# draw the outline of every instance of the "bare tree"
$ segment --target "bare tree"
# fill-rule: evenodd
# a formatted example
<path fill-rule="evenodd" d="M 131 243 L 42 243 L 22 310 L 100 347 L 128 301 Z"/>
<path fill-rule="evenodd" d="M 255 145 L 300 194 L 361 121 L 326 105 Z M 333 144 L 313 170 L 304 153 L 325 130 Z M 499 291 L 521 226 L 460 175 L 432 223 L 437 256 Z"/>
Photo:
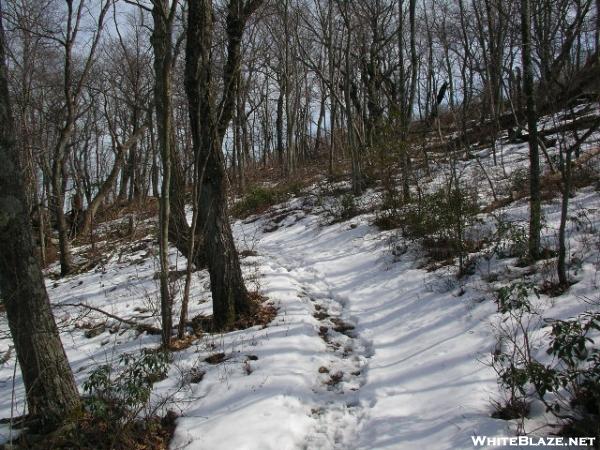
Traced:
<path fill-rule="evenodd" d="M 521 48 L 523 68 L 523 89 L 526 100 L 526 109 L 528 132 L 530 166 L 529 170 L 530 186 L 530 210 L 529 233 L 529 257 L 534 261 L 539 258 L 540 248 L 541 218 L 540 173 L 540 162 L 538 146 L 537 117 L 532 58 L 531 21 L 531 13 L 530 0 L 521 0 L 521 30 L 522 44 Z"/>
<path fill-rule="evenodd" d="M 178 0 L 152 0 L 152 13 L 154 24 L 151 40 L 154 51 L 154 69 L 155 73 L 154 102 L 156 110 L 159 144 L 163 171 L 162 176 L 159 221 L 159 240 L 160 280 L 162 331 L 162 344 L 168 348 L 171 342 L 172 326 L 172 298 L 169 288 L 169 232 L 170 210 L 170 192 L 173 145 L 172 136 L 172 99 L 171 95 L 172 71 L 174 53 L 173 34 L 173 25 L 178 4 Z"/>
<path fill-rule="evenodd" d="M 2 9 L 0 2 L 0 163 L 4 169 L 0 173 L 0 286 L 10 328 L 24 382 L 30 419 L 39 421 L 38 426 L 52 427 L 76 410 L 80 404 L 77 388 L 56 327 L 32 238 L 32 230 L 22 174 L 23 170 L 14 133 L 12 112 L 9 97 L 7 68 L 5 62 L 5 44 Z"/>
<path fill-rule="evenodd" d="M 223 91 L 219 103 L 215 104 L 215 87 L 213 83 L 213 68 L 212 53 L 214 8 L 211 0 L 189 0 L 188 11 L 185 84 L 189 103 L 190 120 L 196 160 L 199 168 L 198 201 L 199 223 L 205 234 L 205 245 L 212 290 L 214 324 L 219 329 L 224 329 L 254 309 L 245 287 L 227 213 L 226 183 L 222 151 L 223 138 L 235 112 L 235 101 L 240 83 L 241 57 L 241 43 L 246 23 L 255 10 L 261 5 L 262 0 L 229 0 L 226 9 L 226 25 L 227 55 L 222 74 Z"/>
<path fill-rule="evenodd" d="M 66 275 L 72 272 L 73 268 L 69 240 L 69 229 L 65 214 L 64 193 L 68 180 L 65 166 L 69 145 L 73 136 L 76 122 L 81 106 L 80 102 L 83 89 L 91 71 L 102 31 L 105 17 L 112 2 L 107 0 L 102 3 L 96 28 L 89 51 L 84 60 L 82 69 L 76 73 L 74 66 L 73 50 L 80 32 L 82 18 L 86 7 L 85 0 L 79 0 L 78 4 L 71 0 L 65 0 L 67 8 L 66 27 L 63 38 L 57 38 L 64 50 L 63 73 L 63 83 L 64 97 L 61 109 L 62 123 L 58 133 L 58 137 L 53 149 L 52 176 L 52 203 L 57 224 L 59 239 L 61 274 Z"/>

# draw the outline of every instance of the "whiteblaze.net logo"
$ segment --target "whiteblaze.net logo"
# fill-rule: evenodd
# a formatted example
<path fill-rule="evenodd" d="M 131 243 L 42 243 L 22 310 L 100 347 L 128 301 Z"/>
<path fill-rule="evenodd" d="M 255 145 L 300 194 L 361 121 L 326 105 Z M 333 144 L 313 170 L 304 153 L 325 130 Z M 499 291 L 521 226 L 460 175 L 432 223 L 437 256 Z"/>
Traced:
<path fill-rule="evenodd" d="M 593 447 L 596 439 L 595 437 L 576 437 L 572 438 L 558 437 L 532 437 L 528 436 L 502 437 L 473 436 L 471 437 L 474 447 L 481 447 L 511 446 L 520 447 Z"/>

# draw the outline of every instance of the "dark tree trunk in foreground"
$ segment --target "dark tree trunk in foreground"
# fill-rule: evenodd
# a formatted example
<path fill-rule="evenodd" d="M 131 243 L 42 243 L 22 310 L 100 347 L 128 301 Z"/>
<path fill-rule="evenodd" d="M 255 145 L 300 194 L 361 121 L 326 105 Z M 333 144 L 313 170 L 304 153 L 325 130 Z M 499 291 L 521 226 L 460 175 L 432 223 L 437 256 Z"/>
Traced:
<path fill-rule="evenodd" d="M 32 239 L 32 230 L 25 193 L 24 176 L 15 142 L 14 129 L 9 100 L 3 28 L 0 19 L 0 167 L 0 263 L 0 289 L 7 314 L 10 329 L 24 381 L 30 417 L 38 420 L 43 427 L 54 425 L 78 408 L 80 403 L 77 388 L 56 327 Z"/>
<path fill-rule="evenodd" d="M 188 20 L 186 58 L 185 85 L 188 98 L 192 136 L 200 180 L 198 184 L 198 208 L 200 227 L 204 233 L 204 243 L 210 275 L 215 328 L 224 329 L 232 325 L 235 321 L 251 312 L 253 305 L 246 290 L 228 218 L 226 191 L 226 177 L 223 160 L 222 145 L 225 132 L 233 116 L 236 96 L 239 88 L 241 64 L 241 42 L 245 24 L 249 16 L 260 4 L 262 0 L 229 0 L 227 10 L 227 56 L 223 76 L 224 91 L 218 109 L 214 102 L 213 96 L 211 51 L 213 35 L 213 5 L 211 0 L 189 0 L 188 5 Z"/>

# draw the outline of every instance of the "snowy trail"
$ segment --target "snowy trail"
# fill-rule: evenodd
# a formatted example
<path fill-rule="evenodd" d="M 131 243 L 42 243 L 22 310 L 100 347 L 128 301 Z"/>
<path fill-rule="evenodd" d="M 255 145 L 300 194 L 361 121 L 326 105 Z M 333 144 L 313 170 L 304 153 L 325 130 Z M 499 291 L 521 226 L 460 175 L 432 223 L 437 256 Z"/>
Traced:
<path fill-rule="evenodd" d="M 458 281 L 454 267 L 428 272 L 418 268 L 423 255 L 419 248 L 370 225 L 373 217 L 366 214 L 341 223 L 324 225 L 324 214 L 318 215 L 297 198 L 267 214 L 233 224 L 247 282 L 279 309 L 276 318 L 266 327 L 259 326 L 222 334 L 207 334 L 182 351 L 175 353 L 168 377 L 154 385 L 154 398 L 180 413 L 170 450 L 267 450 L 474 449 L 471 436 L 515 436 L 516 423 L 491 418 L 492 401 L 499 398 L 494 371 L 481 362 L 487 358 L 495 343 L 489 323 L 498 318 L 488 282 L 481 280 L 491 269 L 483 261 L 473 276 Z M 63 302 L 82 301 L 124 318 L 146 316 L 149 324 L 155 319 L 149 311 L 158 298 L 157 263 L 153 255 L 153 236 L 126 245 L 114 257 L 95 270 L 56 281 L 48 279 L 48 288 L 60 324 L 65 348 L 80 387 L 97 365 L 114 362 L 124 352 L 135 352 L 158 345 L 159 336 L 142 334 L 102 317 L 63 306 Z M 582 310 L 576 299 L 598 291 L 597 255 L 592 255 L 582 268 L 584 280 L 573 287 L 568 301 L 548 302 L 548 317 L 569 317 Z M 210 293 L 207 272 L 196 273 L 189 316 L 211 313 Z M 12 406 L 11 386 L 15 361 L 14 354 L 0 367 L 0 417 L 9 417 Z M 579 194 L 576 201 L 600 210 L 598 193 L 592 190 Z M 25 394 L 18 374 L 15 392 L 15 412 L 24 412 Z M 8 425 L 0 426 L 0 444 L 9 437 Z M 547 216 L 556 224 L 559 210 L 555 204 Z M 526 206 L 512 207 L 513 215 L 526 216 Z M 8 352 L 7 339 L 0 339 L 0 356 Z M 544 422 L 531 420 L 530 430 L 540 430 Z M 175 268 L 179 257 L 174 249 L 170 259 Z M 0 320 L 0 335 L 7 323 Z M 221 355 L 216 364 L 208 358 Z M 88 333 L 99 325 L 99 333 Z M 593 227 L 600 226 L 594 215 Z"/>
<path fill-rule="evenodd" d="M 314 317 L 320 322 L 319 335 L 326 344 L 329 355 L 328 364 L 320 367 L 312 390 L 322 402 L 322 407 L 312 409 L 312 415 L 318 422 L 316 433 L 307 437 L 306 448 L 326 448 L 345 449 L 350 448 L 357 439 L 357 433 L 365 414 L 363 406 L 359 401 L 359 391 L 366 381 L 366 373 L 368 366 L 368 359 L 372 355 L 371 343 L 356 333 L 356 323 L 348 314 L 346 301 L 336 298 L 330 285 L 320 272 L 313 268 L 304 267 L 303 260 L 304 256 L 293 258 L 288 254 L 281 255 L 267 254 L 267 258 L 285 268 L 291 277 L 296 280 L 301 287 L 301 295 L 309 299 L 315 310 Z"/>
<path fill-rule="evenodd" d="M 472 448 L 471 435 L 511 435 L 507 423 L 489 418 L 491 408 L 489 399 L 497 392 L 495 377 L 488 368 L 479 362 L 489 351 L 490 333 L 488 320 L 494 305 L 477 303 L 479 292 L 463 292 L 456 286 L 454 277 L 441 278 L 415 268 L 416 255 L 409 252 L 393 265 L 388 259 L 386 237 L 365 223 L 347 223 L 321 228 L 317 217 L 309 216 L 261 235 L 257 245 L 260 253 L 285 269 L 317 307 L 317 313 L 331 333 L 331 318 L 339 318 L 352 329 L 347 336 L 337 332 L 333 345 L 350 346 L 350 351 L 332 349 L 331 368 L 344 373 L 342 381 L 324 395 L 316 438 L 308 438 L 307 449 L 331 448 L 323 443 L 334 441 L 333 448 L 356 449 L 412 449 L 420 446 L 439 449 Z M 319 441 L 318 433 L 330 436 L 328 441 Z M 317 386 L 324 384 L 321 377 Z"/>

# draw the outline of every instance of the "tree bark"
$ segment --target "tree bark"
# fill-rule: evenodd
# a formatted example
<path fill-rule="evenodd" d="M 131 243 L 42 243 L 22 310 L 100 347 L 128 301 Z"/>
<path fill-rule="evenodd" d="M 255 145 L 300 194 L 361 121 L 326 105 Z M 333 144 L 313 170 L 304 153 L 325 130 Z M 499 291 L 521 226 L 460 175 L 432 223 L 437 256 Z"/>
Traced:
<path fill-rule="evenodd" d="M 346 118 L 348 145 L 351 157 L 351 168 L 352 188 L 353 194 L 357 196 L 362 194 L 363 190 L 363 180 L 362 169 L 359 150 L 356 141 L 355 125 L 353 115 L 353 103 L 358 103 L 352 97 L 352 90 L 355 88 L 352 86 L 351 73 L 352 65 L 351 61 L 352 29 L 350 21 L 350 14 L 347 2 L 342 10 L 341 8 L 343 20 L 347 31 L 345 50 L 344 48 L 345 67 L 344 74 L 344 98 Z"/>
<path fill-rule="evenodd" d="M 557 272 L 560 286 L 567 288 L 569 283 L 566 266 L 566 255 L 567 251 L 566 238 L 566 229 L 569 201 L 569 197 L 571 189 L 571 171 L 572 149 L 573 148 L 569 147 L 566 150 L 565 160 L 562 165 L 562 184 L 561 215 L 559 229 L 559 246 L 557 264 Z"/>
<path fill-rule="evenodd" d="M 69 230 L 64 209 L 64 199 L 63 186 L 66 181 L 64 174 L 64 164 L 66 147 L 71 135 L 72 125 L 67 125 L 61 132 L 61 136 L 58 143 L 55 148 L 52 169 L 52 193 L 51 202 L 55 218 L 59 241 L 59 257 L 61 272 L 61 276 L 69 275 L 73 270 L 73 266 L 69 240 Z"/>
<path fill-rule="evenodd" d="M 252 12 L 260 5 L 261 1 L 253 0 L 245 2 L 238 0 L 230 0 L 227 9 L 226 29 L 227 37 L 227 57 L 223 74 L 223 95 L 217 110 L 213 98 L 211 50 L 213 34 L 213 6 L 211 0 L 189 0 L 188 5 L 188 20 L 185 79 L 194 149 L 199 164 L 198 205 L 199 221 L 205 237 L 205 247 L 211 283 L 214 324 L 217 329 L 226 329 L 239 319 L 252 311 L 253 307 L 245 287 L 227 213 L 226 176 L 223 161 L 222 144 L 225 133 L 234 113 L 236 96 L 240 81 L 241 59 L 241 41 L 246 21 Z"/>
<path fill-rule="evenodd" d="M 41 427 L 52 427 L 68 416 L 80 406 L 78 391 L 55 324 L 33 241 L 32 227 L 29 217 L 21 164 L 15 141 L 13 122 L 9 97 L 7 69 L 5 63 L 4 31 L 0 19 L 0 164 L 3 168 L 0 172 L 0 286 L 10 329 L 24 381 L 30 417 L 38 420 Z"/>
<path fill-rule="evenodd" d="M 152 14 L 154 21 L 154 27 L 151 38 L 151 42 L 155 54 L 154 67 L 155 74 L 154 99 L 156 112 L 158 133 L 158 141 L 163 170 L 160 196 L 159 229 L 160 290 L 161 296 L 162 343 L 165 348 L 170 347 L 172 328 L 172 300 L 169 288 L 169 260 L 168 256 L 169 248 L 170 190 L 171 179 L 172 127 L 171 105 L 172 61 L 172 27 L 177 1 L 175 0 L 169 6 L 169 0 L 153 0 Z"/>
<path fill-rule="evenodd" d="M 279 83 L 279 92 L 277 101 L 276 116 L 276 151 L 279 164 L 283 167 L 284 159 L 284 136 L 283 125 L 284 103 L 286 86 L 286 82 L 283 75 L 279 75 L 280 82 Z"/>
<path fill-rule="evenodd" d="M 526 99 L 526 112 L 529 136 L 530 182 L 530 210 L 529 233 L 529 256 L 532 261 L 539 258 L 540 246 L 541 220 L 540 170 L 540 164 L 538 144 L 537 119 L 534 85 L 532 58 L 531 19 L 530 0 L 522 0 L 521 9 L 522 58 L 523 70 L 524 95 Z"/>
<path fill-rule="evenodd" d="M 188 223 L 185 207 L 186 197 L 186 183 L 182 164 L 173 143 L 173 150 L 171 154 L 171 169 L 170 192 L 169 198 L 170 206 L 169 235 L 169 240 L 179 251 L 179 252 L 187 257 L 189 256 L 190 238 L 192 230 Z M 197 270 L 206 266 L 206 260 L 202 244 L 202 234 L 198 229 L 194 238 L 194 250 L 192 256 L 192 261 Z"/>
<path fill-rule="evenodd" d="M 595 36 L 595 52 L 596 52 L 595 56 L 598 61 L 600 61 L 600 0 L 596 0 L 596 20 L 595 27 L 596 25 Z"/>

